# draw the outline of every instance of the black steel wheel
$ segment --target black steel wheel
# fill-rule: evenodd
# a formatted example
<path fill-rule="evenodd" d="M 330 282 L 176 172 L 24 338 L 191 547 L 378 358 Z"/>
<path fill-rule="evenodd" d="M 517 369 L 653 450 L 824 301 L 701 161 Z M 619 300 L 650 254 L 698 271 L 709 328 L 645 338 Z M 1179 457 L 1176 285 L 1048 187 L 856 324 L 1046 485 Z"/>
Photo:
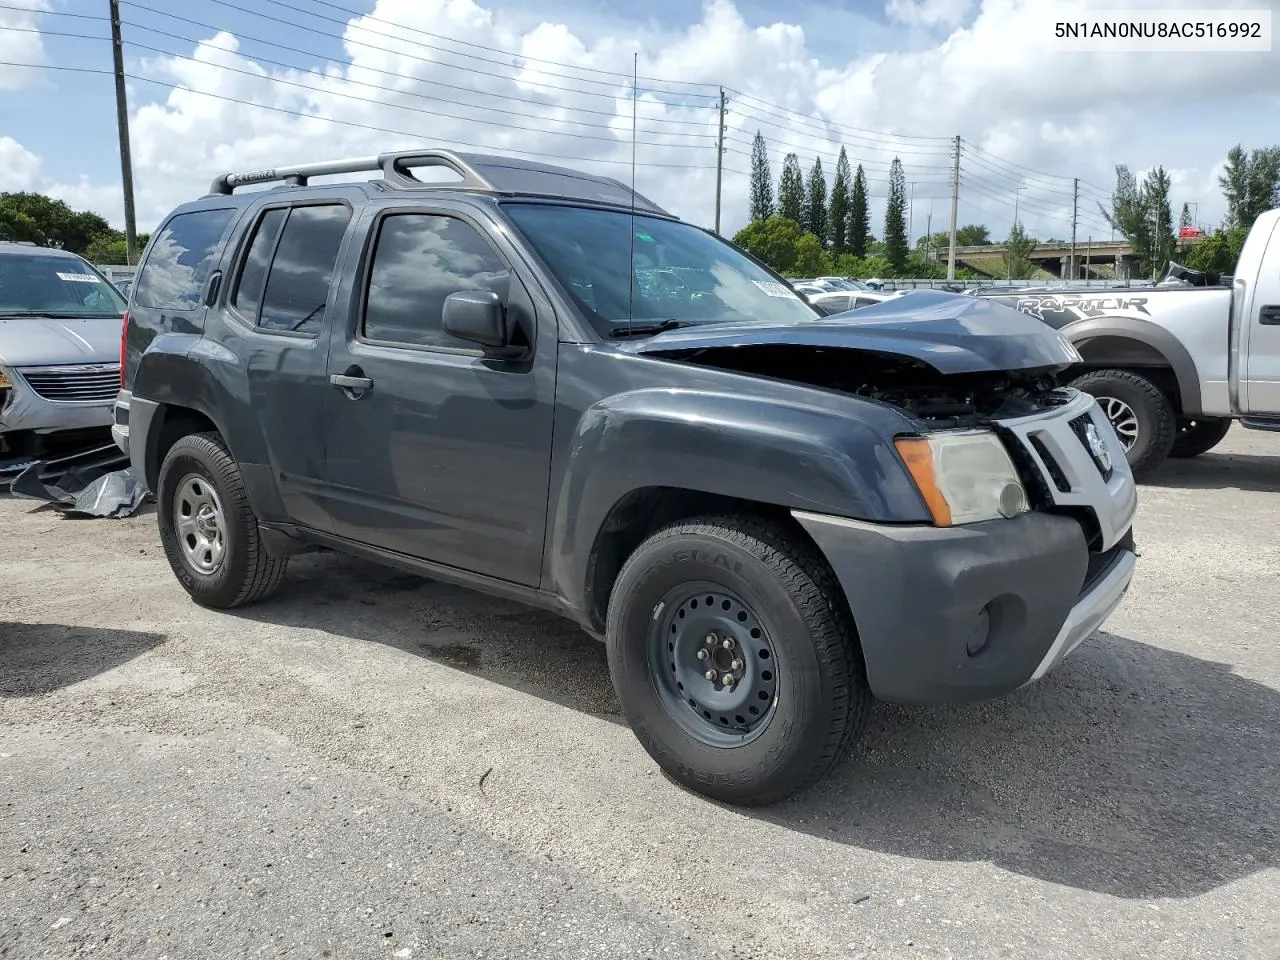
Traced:
<path fill-rule="evenodd" d="M 839 584 L 809 540 L 780 524 L 750 517 L 720 516 L 680 522 L 652 534 L 626 560 L 611 593 L 606 634 L 610 670 L 623 712 L 644 748 L 674 780 L 709 797 L 743 805 L 764 805 L 801 792 L 837 765 L 864 730 L 871 700 L 855 630 Z"/>

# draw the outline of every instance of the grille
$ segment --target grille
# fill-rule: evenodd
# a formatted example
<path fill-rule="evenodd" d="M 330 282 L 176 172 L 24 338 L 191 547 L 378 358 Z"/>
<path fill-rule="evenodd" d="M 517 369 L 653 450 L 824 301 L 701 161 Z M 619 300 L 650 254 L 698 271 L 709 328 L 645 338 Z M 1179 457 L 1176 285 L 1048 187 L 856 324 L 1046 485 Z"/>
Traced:
<path fill-rule="evenodd" d="M 1088 452 L 1096 467 L 1105 480 L 1110 480 L 1114 467 L 1104 469 L 1094 456 L 1089 444 L 1086 432 L 1092 421 L 1090 415 L 1086 414 L 1075 418 L 1070 421 L 1070 426 Z"/>
<path fill-rule="evenodd" d="M 118 364 L 102 364 L 90 366 L 28 370 L 21 371 L 23 378 L 35 393 L 43 399 L 54 402 L 105 402 L 114 400 L 119 390 L 120 377 Z"/>

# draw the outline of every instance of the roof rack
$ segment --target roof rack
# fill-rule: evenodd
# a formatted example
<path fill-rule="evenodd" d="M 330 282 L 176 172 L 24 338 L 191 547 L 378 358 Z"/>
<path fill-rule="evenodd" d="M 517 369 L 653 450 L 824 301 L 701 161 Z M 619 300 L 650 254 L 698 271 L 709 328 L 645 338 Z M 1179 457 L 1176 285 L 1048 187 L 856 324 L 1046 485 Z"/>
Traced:
<path fill-rule="evenodd" d="M 614 205 L 635 205 L 638 209 L 668 215 L 662 208 L 615 179 L 590 175 L 568 168 L 504 157 L 457 153 L 449 150 L 429 148 L 385 153 L 379 155 L 222 174 L 212 181 L 210 195 L 231 195 L 237 187 L 266 183 L 281 183 L 292 186 L 306 186 L 313 177 L 351 173 L 381 171 L 384 185 L 393 189 L 468 189 L 488 192 L 534 194 L 586 200 Z M 459 176 L 459 181 L 435 183 L 418 179 L 412 171 L 419 168 L 446 168 Z"/>

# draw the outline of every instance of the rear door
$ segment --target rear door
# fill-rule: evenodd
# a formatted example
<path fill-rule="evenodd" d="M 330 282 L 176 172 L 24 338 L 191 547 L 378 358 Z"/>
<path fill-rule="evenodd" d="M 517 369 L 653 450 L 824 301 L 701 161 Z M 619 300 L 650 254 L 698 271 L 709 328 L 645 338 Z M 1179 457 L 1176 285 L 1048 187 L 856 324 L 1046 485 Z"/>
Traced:
<path fill-rule="evenodd" d="M 479 213 L 442 202 L 437 208 L 389 206 L 369 213 L 358 284 L 353 291 L 351 318 L 333 329 L 328 368 L 331 376 L 364 378 L 371 384 L 364 390 L 332 385 L 326 404 L 326 483 L 335 532 L 351 540 L 525 585 L 539 583 L 549 483 L 557 333 L 547 309 L 539 316 L 531 294 L 535 281 L 520 266 L 517 252 L 494 230 L 485 228 Z M 451 293 L 480 289 L 497 291 L 530 348 L 520 360 L 488 360 L 474 344 L 454 339 L 442 329 L 442 304 Z"/>
<path fill-rule="evenodd" d="M 290 203 L 287 197 L 267 202 L 255 212 L 236 255 L 235 268 L 227 288 L 225 345 L 237 355 L 247 377 L 248 400 L 266 443 L 263 466 L 269 468 L 288 520 L 326 532 L 331 529 L 325 501 L 318 493 L 324 461 L 324 409 L 327 398 L 327 322 L 346 319 L 344 306 L 336 302 L 334 277 L 353 219 L 353 204 L 339 193 Z"/>
<path fill-rule="evenodd" d="M 1259 273 L 1252 294 L 1249 312 L 1245 321 L 1248 325 L 1241 366 L 1243 370 L 1241 400 L 1245 413 L 1261 416 L 1280 416 L 1280 221 L 1276 221 L 1260 263 Z"/>

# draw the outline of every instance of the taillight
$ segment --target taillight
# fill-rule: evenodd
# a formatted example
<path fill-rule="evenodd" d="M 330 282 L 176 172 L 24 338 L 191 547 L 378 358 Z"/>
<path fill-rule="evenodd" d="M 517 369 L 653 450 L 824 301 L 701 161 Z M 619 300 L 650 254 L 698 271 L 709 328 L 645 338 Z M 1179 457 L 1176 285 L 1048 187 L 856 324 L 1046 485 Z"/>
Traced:
<path fill-rule="evenodd" d="M 125 371 L 126 341 L 129 316 L 127 309 L 122 316 L 119 363 L 120 369 L 120 389 L 125 389 Z"/>

